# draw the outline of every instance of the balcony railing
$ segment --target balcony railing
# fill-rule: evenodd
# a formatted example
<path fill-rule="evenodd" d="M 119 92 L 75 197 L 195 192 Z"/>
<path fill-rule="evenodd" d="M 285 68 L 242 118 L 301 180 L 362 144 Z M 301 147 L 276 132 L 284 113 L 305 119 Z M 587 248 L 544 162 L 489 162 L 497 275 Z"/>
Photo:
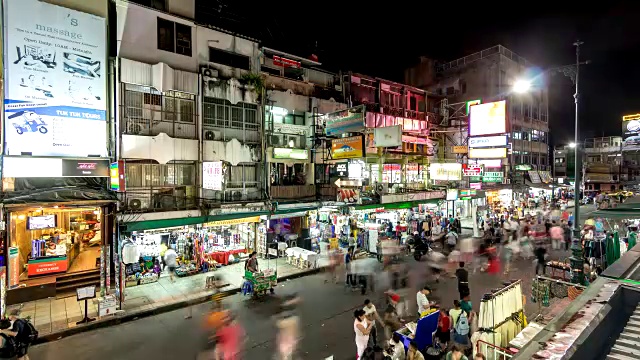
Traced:
<path fill-rule="evenodd" d="M 316 195 L 316 189 L 315 185 L 290 185 L 288 186 L 271 186 L 271 198 L 276 199 L 299 199 L 315 197 Z"/>
<path fill-rule="evenodd" d="M 195 187 L 181 186 L 175 187 L 141 188 L 131 189 L 127 189 L 127 191 L 119 194 L 119 198 L 125 211 L 134 212 L 142 212 L 165 211 L 197 209 L 198 205 L 197 197 L 188 195 L 194 193 Z"/>

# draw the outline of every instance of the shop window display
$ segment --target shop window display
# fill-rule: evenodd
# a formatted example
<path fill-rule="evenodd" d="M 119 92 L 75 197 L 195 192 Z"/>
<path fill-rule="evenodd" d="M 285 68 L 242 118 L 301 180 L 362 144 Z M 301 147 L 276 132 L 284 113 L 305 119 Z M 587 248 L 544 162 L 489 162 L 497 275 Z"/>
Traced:
<path fill-rule="evenodd" d="M 98 269 L 101 249 L 103 243 L 101 227 L 101 208 L 81 208 L 57 206 L 48 208 L 33 208 L 12 212 L 10 216 L 9 240 L 10 268 L 9 286 L 13 287 L 19 284 L 26 286 L 36 285 L 35 279 L 47 276 L 58 276 L 64 274 Z"/>
<path fill-rule="evenodd" d="M 165 269 L 164 262 L 164 255 L 168 248 L 173 248 L 177 254 L 177 266 L 174 272 L 176 276 L 183 277 L 211 271 L 223 266 L 235 263 L 244 257 L 255 248 L 256 236 L 256 223 L 259 217 L 225 222 L 224 221 L 208 223 L 197 227 L 162 229 L 134 233 L 122 240 L 122 260 L 125 272 L 125 285 L 129 287 L 158 281 Z"/>

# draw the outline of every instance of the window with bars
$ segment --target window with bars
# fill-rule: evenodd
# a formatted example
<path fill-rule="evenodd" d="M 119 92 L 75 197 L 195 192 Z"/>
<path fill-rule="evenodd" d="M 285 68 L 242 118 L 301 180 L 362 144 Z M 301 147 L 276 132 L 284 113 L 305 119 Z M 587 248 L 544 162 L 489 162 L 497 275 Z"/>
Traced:
<path fill-rule="evenodd" d="M 157 164 L 145 163 L 127 162 L 126 167 L 126 183 L 128 188 L 144 188 L 182 186 L 195 186 L 196 182 L 196 167 L 195 163 L 179 163 Z"/>
<path fill-rule="evenodd" d="M 212 127 L 229 128 L 245 130 L 258 130 L 258 124 L 257 105 L 244 103 L 232 104 L 228 101 L 224 99 L 213 98 L 205 97 L 203 103 L 203 125 L 206 127 Z"/>
<path fill-rule="evenodd" d="M 225 177 L 226 189 L 236 188 L 259 188 L 259 166 L 256 164 L 241 164 L 236 166 L 230 166 L 230 170 L 226 172 Z"/>

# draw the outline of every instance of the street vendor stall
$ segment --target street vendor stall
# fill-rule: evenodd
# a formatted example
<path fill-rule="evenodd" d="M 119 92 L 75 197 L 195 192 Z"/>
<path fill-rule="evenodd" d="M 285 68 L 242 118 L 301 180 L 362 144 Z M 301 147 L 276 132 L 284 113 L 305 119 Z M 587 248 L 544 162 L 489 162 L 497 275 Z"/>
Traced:
<path fill-rule="evenodd" d="M 407 323 L 404 327 L 394 332 L 400 336 L 405 347 L 405 350 L 408 349 L 410 341 L 415 341 L 420 351 L 423 351 L 433 344 L 433 336 L 437 328 L 440 311 L 436 311 L 421 318 L 416 322 Z"/>

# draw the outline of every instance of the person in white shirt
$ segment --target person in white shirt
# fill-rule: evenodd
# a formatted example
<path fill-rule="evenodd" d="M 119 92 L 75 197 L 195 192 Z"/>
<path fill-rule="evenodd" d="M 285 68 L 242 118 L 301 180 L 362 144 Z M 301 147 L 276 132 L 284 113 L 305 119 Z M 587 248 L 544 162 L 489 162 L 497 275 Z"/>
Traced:
<path fill-rule="evenodd" d="M 168 270 L 170 277 L 170 281 L 174 283 L 174 275 L 177 265 L 177 254 L 175 250 L 173 244 L 171 247 L 166 250 L 164 257 L 164 262 Z"/>
<path fill-rule="evenodd" d="M 370 345 L 374 348 L 377 344 L 377 334 L 376 321 L 379 321 L 380 324 L 382 324 L 382 320 L 377 312 L 375 305 L 368 299 L 364 300 L 364 305 L 363 309 L 365 313 L 365 316 L 368 322 L 372 324 L 372 329 L 370 333 L 369 340 Z"/>
<path fill-rule="evenodd" d="M 418 310 L 418 316 L 420 317 L 422 313 L 429 310 L 430 308 L 431 303 L 429 301 L 427 297 L 431 292 L 431 291 L 430 287 L 426 286 L 424 288 L 417 292 L 416 298 L 417 302 Z"/>
<path fill-rule="evenodd" d="M 401 338 L 397 333 L 393 333 L 392 338 L 389 342 L 389 343 L 391 347 L 390 352 L 391 356 L 391 360 L 405 360 L 406 356 L 404 345 Z"/>

